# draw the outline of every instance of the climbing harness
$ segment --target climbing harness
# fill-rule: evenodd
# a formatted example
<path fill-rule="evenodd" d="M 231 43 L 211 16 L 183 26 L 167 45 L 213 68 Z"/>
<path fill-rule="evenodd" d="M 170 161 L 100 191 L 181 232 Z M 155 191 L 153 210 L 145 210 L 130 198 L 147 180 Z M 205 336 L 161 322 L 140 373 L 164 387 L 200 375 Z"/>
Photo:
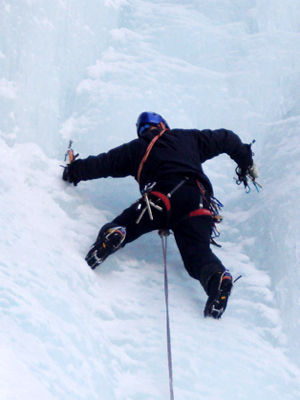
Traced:
<path fill-rule="evenodd" d="M 166 195 L 157 191 L 152 191 L 156 184 L 156 182 L 150 183 L 146 185 L 142 192 L 142 197 L 139 202 L 137 209 L 141 211 L 136 221 L 138 225 L 147 210 L 150 220 L 153 220 L 153 214 L 151 208 L 152 207 L 162 212 L 165 210 L 167 214 L 166 228 L 168 228 L 169 222 L 171 215 L 171 207 L 170 200 L 172 195 L 184 184 L 191 178 L 185 177 Z M 218 247 L 223 247 L 215 240 L 221 235 L 216 225 L 222 222 L 223 218 L 219 213 L 223 205 L 220 201 L 213 196 L 209 196 L 209 201 L 206 197 L 204 188 L 199 181 L 196 181 L 201 194 L 199 208 L 182 217 L 176 224 L 177 225 L 189 218 L 199 216 L 208 216 L 212 217 L 212 233 L 210 243 Z M 209 209 L 205 208 L 203 202 L 206 201 L 209 205 Z M 143 209 L 142 207 L 143 203 L 146 203 Z"/>
<path fill-rule="evenodd" d="M 162 212 L 165 209 L 167 213 L 167 226 L 170 218 L 171 208 L 170 199 L 175 192 L 190 178 L 185 178 L 177 184 L 167 195 L 157 191 L 153 191 L 154 186 L 156 185 L 156 182 L 150 183 L 146 185 L 141 193 L 143 197 L 142 198 L 138 207 L 140 210 L 142 206 L 142 202 L 146 203 L 145 207 L 142 209 L 140 214 L 136 222 L 138 224 L 147 210 L 149 215 L 150 220 L 153 220 L 153 216 L 151 208 L 152 207 Z M 148 196 L 155 197 L 155 202 Z M 161 203 L 164 207 L 159 206 L 157 203 Z"/>
<path fill-rule="evenodd" d="M 159 234 L 162 240 L 162 245 L 164 265 L 164 283 L 165 295 L 166 317 L 166 324 L 167 344 L 168 364 L 169 378 L 170 400 L 174 400 L 173 379 L 172 363 L 171 344 L 170 322 L 169 315 L 169 306 L 168 285 L 167 262 L 167 238 L 170 234 L 170 230 L 159 230 Z"/>
<path fill-rule="evenodd" d="M 220 214 L 220 211 L 223 205 L 220 201 L 213 196 L 209 196 L 209 198 L 207 198 L 205 191 L 202 185 L 198 180 L 196 182 L 201 194 L 200 197 L 200 201 L 199 208 L 192 211 L 182 217 L 175 225 L 178 225 L 185 220 L 193 217 L 202 216 L 208 216 L 212 218 L 212 232 L 210 240 L 210 243 L 218 247 L 222 247 L 215 239 L 221 235 L 216 225 L 222 222 L 223 218 Z M 204 200 L 208 204 L 208 208 L 204 208 Z M 185 182 L 180 182 L 180 187 L 183 183 Z M 173 193 L 177 187 L 172 191 Z"/>

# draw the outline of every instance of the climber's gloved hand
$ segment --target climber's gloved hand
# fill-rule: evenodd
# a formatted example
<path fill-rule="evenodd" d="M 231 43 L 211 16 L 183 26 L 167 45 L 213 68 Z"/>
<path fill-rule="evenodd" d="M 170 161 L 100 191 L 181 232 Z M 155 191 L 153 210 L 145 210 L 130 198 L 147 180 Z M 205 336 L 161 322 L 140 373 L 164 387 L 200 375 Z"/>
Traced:
<path fill-rule="evenodd" d="M 62 179 L 67 182 L 72 183 L 73 183 L 75 187 L 80 181 L 76 175 L 74 171 L 74 166 L 72 165 L 76 162 L 75 161 L 70 164 L 67 164 L 64 168 Z"/>
<path fill-rule="evenodd" d="M 245 185 L 247 182 L 247 168 L 239 166 L 236 169 L 236 173 L 238 177 L 237 182 L 239 185 L 242 181 Z"/>

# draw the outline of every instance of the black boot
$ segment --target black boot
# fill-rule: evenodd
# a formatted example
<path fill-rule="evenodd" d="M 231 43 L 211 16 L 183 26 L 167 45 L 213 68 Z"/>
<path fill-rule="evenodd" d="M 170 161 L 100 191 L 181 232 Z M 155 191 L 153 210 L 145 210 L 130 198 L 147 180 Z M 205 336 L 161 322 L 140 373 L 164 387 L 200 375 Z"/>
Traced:
<path fill-rule="evenodd" d="M 217 319 L 221 318 L 221 317 L 224 312 L 226 308 L 229 295 L 230 295 L 233 284 L 231 274 L 227 271 L 216 273 L 211 279 L 211 282 L 209 283 L 208 294 L 208 299 L 205 306 L 204 313 L 204 317 L 211 317 Z"/>
<path fill-rule="evenodd" d="M 110 255 L 119 249 L 121 245 L 125 239 L 126 235 L 126 228 L 118 226 L 117 227 L 113 227 L 105 231 L 97 240 L 91 248 L 87 255 L 85 259 L 90 267 L 94 269 L 99 265 Z"/>

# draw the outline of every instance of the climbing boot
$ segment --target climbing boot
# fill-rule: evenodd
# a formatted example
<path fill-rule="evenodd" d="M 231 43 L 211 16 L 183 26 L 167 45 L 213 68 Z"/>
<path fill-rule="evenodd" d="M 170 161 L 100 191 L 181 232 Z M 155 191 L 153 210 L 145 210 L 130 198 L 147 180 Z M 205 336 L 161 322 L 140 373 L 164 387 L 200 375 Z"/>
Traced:
<path fill-rule="evenodd" d="M 212 277 L 208 289 L 208 299 L 205 306 L 204 313 L 204 317 L 211 317 L 217 319 L 221 318 L 221 317 L 224 312 L 226 308 L 229 295 L 230 295 L 233 284 L 231 274 L 227 271 L 219 272 Z"/>
<path fill-rule="evenodd" d="M 90 267 L 94 269 L 104 261 L 108 256 L 112 254 L 120 248 L 126 236 L 126 228 L 118 226 L 109 229 L 104 232 L 97 240 L 91 248 L 87 255 L 85 259 Z"/>

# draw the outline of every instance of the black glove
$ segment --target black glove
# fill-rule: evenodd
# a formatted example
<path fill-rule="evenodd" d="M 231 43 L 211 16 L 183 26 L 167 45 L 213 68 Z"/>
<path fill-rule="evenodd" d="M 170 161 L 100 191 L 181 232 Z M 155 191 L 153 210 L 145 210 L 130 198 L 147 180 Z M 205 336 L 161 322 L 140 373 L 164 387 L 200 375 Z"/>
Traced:
<path fill-rule="evenodd" d="M 247 177 L 247 175 L 253 180 L 255 180 L 258 176 L 258 170 L 257 165 L 253 162 L 252 166 L 244 167 L 240 167 L 239 165 L 236 169 L 236 172 L 240 181 L 244 181 Z"/>
<path fill-rule="evenodd" d="M 73 162 L 72 164 L 68 164 L 64 167 L 63 176 L 62 174 L 62 179 L 67 182 L 72 183 L 75 185 L 73 186 L 77 186 L 77 185 L 80 181 L 80 179 L 76 178 L 76 176 L 72 170 Z"/>
<path fill-rule="evenodd" d="M 236 169 L 236 173 L 238 177 L 238 179 L 236 181 L 238 185 L 242 183 L 244 183 L 245 187 L 249 186 L 248 185 L 247 180 L 247 171 L 249 167 L 244 167 L 238 166 Z"/>

